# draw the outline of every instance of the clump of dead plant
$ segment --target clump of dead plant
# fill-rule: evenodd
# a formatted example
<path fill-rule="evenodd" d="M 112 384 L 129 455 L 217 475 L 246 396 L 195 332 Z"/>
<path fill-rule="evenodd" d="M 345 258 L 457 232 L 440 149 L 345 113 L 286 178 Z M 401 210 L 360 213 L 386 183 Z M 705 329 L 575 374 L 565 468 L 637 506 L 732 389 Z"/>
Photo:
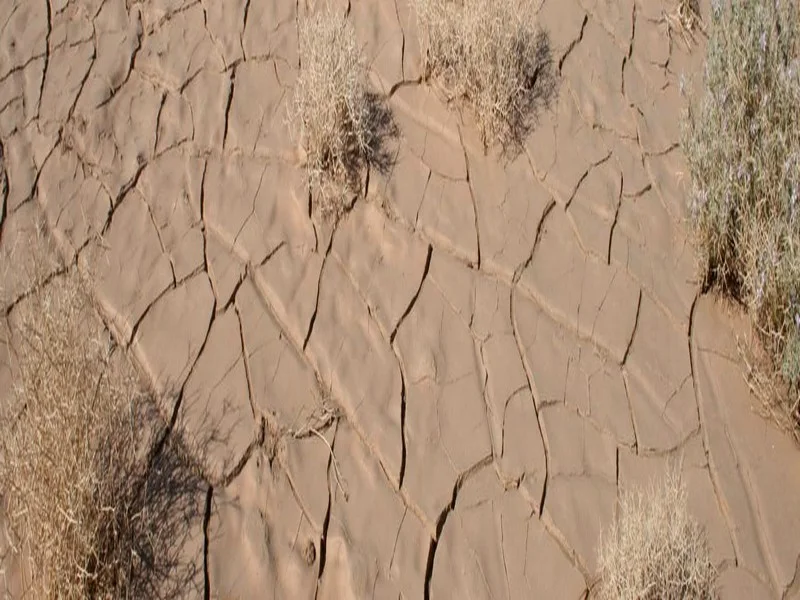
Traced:
<path fill-rule="evenodd" d="M 77 275 L 62 275 L 33 292 L 10 312 L 8 321 L 14 389 L 9 397 L 0 399 L 0 482 L 8 541 L 21 569 L 25 595 L 38 598 L 174 597 L 196 577 L 196 566 L 183 562 L 181 546 L 197 513 L 196 495 L 204 489 L 175 442 L 168 438 L 127 357 L 116 347 L 92 310 Z"/>
<path fill-rule="evenodd" d="M 698 0 L 676 0 L 670 9 L 664 11 L 664 18 L 670 30 L 680 36 L 686 46 L 690 47 L 695 40 L 697 31 L 706 32 L 700 14 L 699 4 Z"/>
<path fill-rule="evenodd" d="M 448 100 L 464 105 L 473 113 L 485 145 L 496 144 L 507 150 L 517 149 L 536 122 L 539 111 L 551 102 L 555 92 L 555 73 L 548 34 L 537 26 L 533 3 L 529 0 L 414 0 L 419 28 L 422 36 L 426 76 L 435 82 Z"/>
<path fill-rule="evenodd" d="M 686 489 L 676 469 L 671 467 L 663 481 L 651 484 L 647 489 L 623 490 L 619 503 L 619 512 L 616 520 L 601 542 L 599 561 L 601 580 L 601 596 L 610 600 L 710 600 L 716 597 L 716 569 L 710 558 L 705 531 L 688 513 Z"/>
<path fill-rule="evenodd" d="M 388 168 L 391 157 L 385 145 L 397 132 L 391 114 L 378 94 L 370 90 L 362 54 L 352 26 L 342 14 L 327 9 L 301 20 L 299 31 L 300 68 L 294 91 L 294 103 L 290 110 L 290 120 L 298 133 L 299 141 L 304 151 L 308 176 L 317 207 L 323 215 L 336 217 L 342 214 L 361 191 L 365 172 L 370 166 L 384 172 Z"/>

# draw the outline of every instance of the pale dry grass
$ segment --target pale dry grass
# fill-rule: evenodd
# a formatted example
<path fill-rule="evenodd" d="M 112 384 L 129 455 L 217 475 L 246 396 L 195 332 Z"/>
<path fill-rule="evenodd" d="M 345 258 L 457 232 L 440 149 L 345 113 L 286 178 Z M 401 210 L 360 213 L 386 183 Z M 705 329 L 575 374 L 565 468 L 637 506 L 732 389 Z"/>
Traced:
<path fill-rule="evenodd" d="M 744 304 L 760 334 L 761 342 L 772 359 L 771 371 L 780 372 L 788 390 L 782 394 L 781 411 L 799 425 L 798 404 L 800 396 L 800 160 L 800 24 L 796 3 L 790 0 L 759 2 L 733 0 L 714 2 L 705 69 L 705 87 L 689 114 L 683 145 L 692 173 L 691 223 L 707 285 L 717 286 Z"/>
<path fill-rule="evenodd" d="M 0 402 L 0 478 L 8 540 L 22 570 L 25 598 L 79 598 L 178 597 L 196 575 L 196 566 L 182 563 L 180 548 L 192 520 L 198 517 L 195 499 L 203 487 L 184 462 L 178 446 L 158 433 L 163 431 L 128 359 L 113 344 L 94 313 L 76 275 L 58 277 L 18 305 L 9 317 L 14 393 Z"/>
<path fill-rule="evenodd" d="M 680 36 L 686 46 L 691 47 L 692 43 L 695 42 L 697 31 L 706 32 L 700 16 L 699 4 L 699 0 L 676 0 L 670 8 L 664 11 L 664 18 L 670 30 Z"/>
<path fill-rule="evenodd" d="M 689 514 L 685 488 L 676 469 L 671 466 L 664 480 L 645 489 L 622 490 L 617 519 L 601 541 L 599 564 L 601 576 L 601 597 L 611 600 L 703 600 L 716 598 L 716 569 L 711 561 L 705 531 Z"/>
<path fill-rule="evenodd" d="M 539 111 L 550 104 L 555 93 L 555 75 L 548 34 L 538 27 L 533 4 L 530 0 L 413 0 L 423 44 L 426 77 L 434 81 L 448 101 L 466 106 L 475 118 L 485 145 L 497 144 L 506 150 L 517 150 L 536 121 Z"/>
<path fill-rule="evenodd" d="M 345 211 L 360 192 L 365 171 L 372 166 L 384 172 L 389 166 L 390 156 L 386 148 L 387 141 L 396 135 L 396 128 L 388 109 L 377 94 L 369 89 L 365 64 L 352 26 L 342 14 L 326 9 L 302 20 L 299 30 L 300 68 L 294 91 L 294 101 L 290 111 L 290 121 L 297 132 L 300 144 L 304 150 L 309 181 L 316 198 L 316 206 L 323 215 L 337 217 Z"/>

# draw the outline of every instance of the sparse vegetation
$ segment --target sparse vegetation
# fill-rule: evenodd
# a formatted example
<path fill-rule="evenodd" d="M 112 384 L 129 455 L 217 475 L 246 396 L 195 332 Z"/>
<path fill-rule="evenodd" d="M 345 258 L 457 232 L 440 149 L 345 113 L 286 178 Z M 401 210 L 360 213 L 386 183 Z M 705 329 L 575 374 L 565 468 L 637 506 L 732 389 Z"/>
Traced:
<path fill-rule="evenodd" d="M 14 389 L 0 404 L 0 480 L 8 539 L 21 567 L 25 598 L 70 598 L 177 597 L 197 578 L 196 564 L 184 561 L 182 545 L 199 513 L 196 498 L 203 493 L 202 482 L 187 468 L 178 444 L 162 435 L 164 431 L 127 358 L 113 344 L 89 305 L 76 275 L 59 276 L 17 306 L 9 317 Z"/>
<path fill-rule="evenodd" d="M 671 31 L 679 34 L 688 48 L 695 39 L 696 30 L 705 31 L 700 16 L 698 0 L 676 0 L 671 8 L 664 12 L 664 18 Z"/>
<path fill-rule="evenodd" d="M 366 71 L 353 28 L 344 16 L 329 9 L 305 19 L 300 25 L 299 44 L 301 62 L 290 118 L 299 133 L 299 141 L 305 153 L 308 176 L 317 207 L 323 215 L 337 217 L 349 206 L 360 191 L 365 170 L 371 165 L 382 171 L 389 167 L 390 155 L 386 148 L 387 141 L 397 133 L 389 111 L 376 93 L 369 90 Z"/>
<path fill-rule="evenodd" d="M 706 62 L 704 92 L 689 115 L 683 145 L 692 172 L 693 186 L 690 213 L 707 285 L 715 285 L 746 305 L 772 363 L 767 369 L 784 377 L 781 413 L 797 425 L 800 394 L 800 192 L 800 62 L 798 58 L 800 27 L 796 3 L 791 0 L 760 2 L 735 0 L 714 2 Z"/>
<path fill-rule="evenodd" d="M 424 49 L 426 75 L 440 87 L 447 100 L 463 104 L 473 112 L 485 144 L 498 144 L 506 150 L 517 149 L 535 123 L 539 110 L 549 104 L 555 92 L 555 77 L 548 34 L 537 27 L 531 0 L 414 0 Z"/>
<path fill-rule="evenodd" d="M 716 569 L 710 559 L 705 530 L 688 514 L 686 490 L 676 469 L 670 467 L 664 480 L 645 489 L 623 490 L 619 503 L 619 510 L 616 521 L 602 539 L 599 555 L 599 564 L 601 576 L 601 596 L 610 600 L 702 600 L 715 598 Z"/>

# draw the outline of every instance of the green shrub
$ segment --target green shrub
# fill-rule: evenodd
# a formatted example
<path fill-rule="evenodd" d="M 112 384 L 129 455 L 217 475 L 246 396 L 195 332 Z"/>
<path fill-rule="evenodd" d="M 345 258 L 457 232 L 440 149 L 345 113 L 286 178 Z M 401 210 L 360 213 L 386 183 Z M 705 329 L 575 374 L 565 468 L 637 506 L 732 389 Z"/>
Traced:
<path fill-rule="evenodd" d="M 788 409 L 796 414 L 800 375 L 798 359 L 800 344 L 800 152 L 800 62 L 797 55 L 800 30 L 797 7 L 793 0 L 732 0 L 724 2 L 717 0 L 713 5 L 705 71 L 705 90 L 689 113 L 683 144 L 694 181 L 689 213 L 704 269 L 706 285 L 717 286 L 743 303 L 753 319 L 776 372 L 783 373 L 789 390 Z"/>

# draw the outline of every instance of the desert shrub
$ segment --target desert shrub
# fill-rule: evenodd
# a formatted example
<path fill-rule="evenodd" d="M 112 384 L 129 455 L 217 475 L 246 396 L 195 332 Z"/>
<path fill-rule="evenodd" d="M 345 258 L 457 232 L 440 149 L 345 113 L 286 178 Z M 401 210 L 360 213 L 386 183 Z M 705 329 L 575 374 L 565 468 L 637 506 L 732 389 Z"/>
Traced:
<path fill-rule="evenodd" d="M 710 599 L 716 597 L 715 585 L 716 570 L 710 558 L 705 531 L 688 513 L 686 490 L 676 469 L 670 468 L 664 480 L 644 489 L 622 490 L 616 521 L 600 542 L 599 563 L 601 578 L 601 596 L 610 600 L 687 600 Z"/>
<path fill-rule="evenodd" d="M 701 21 L 699 6 L 699 0 L 676 0 L 670 9 L 664 12 L 664 18 L 671 32 L 677 33 L 687 46 L 690 47 L 695 39 L 695 35 L 698 30 L 703 31 L 705 30 Z"/>
<path fill-rule="evenodd" d="M 783 374 L 789 389 L 788 412 L 796 415 L 800 376 L 798 357 L 800 345 L 800 179 L 800 62 L 798 58 L 800 23 L 794 0 L 732 0 L 714 2 L 706 60 L 704 89 L 688 116 L 683 143 L 693 179 L 690 214 L 707 285 L 715 285 L 744 303 L 752 317 L 776 372 Z"/>
<path fill-rule="evenodd" d="M 341 214 L 360 190 L 365 170 L 371 165 L 383 171 L 389 167 L 390 155 L 386 148 L 387 141 L 397 133 L 390 113 L 380 97 L 368 87 L 366 70 L 353 28 L 344 16 L 331 10 L 326 10 L 301 20 L 299 31 L 300 67 L 294 91 L 294 103 L 290 110 L 290 120 L 298 132 L 299 141 L 305 152 L 309 181 L 317 199 L 317 207 L 323 214 L 337 216 Z"/>
<path fill-rule="evenodd" d="M 548 34 L 537 27 L 531 0 L 414 0 L 424 51 L 426 76 L 435 82 L 449 101 L 463 103 L 473 114 L 486 145 L 497 143 L 504 148 L 516 149 L 535 123 L 538 111 L 549 104 L 555 91 L 555 76 Z"/>
<path fill-rule="evenodd" d="M 159 433 L 164 431 L 129 362 L 113 344 L 90 307 L 76 276 L 58 277 L 16 307 L 9 318 L 14 389 L 9 397 L 0 399 L 0 481 L 8 540 L 21 565 L 26 598 L 85 598 L 168 597 L 181 593 L 196 576 L 196 566 L 183 563 L 181 544 L 198 509 L 195 499 L 203 484 L 186 465 L 177 443 Z"/>

